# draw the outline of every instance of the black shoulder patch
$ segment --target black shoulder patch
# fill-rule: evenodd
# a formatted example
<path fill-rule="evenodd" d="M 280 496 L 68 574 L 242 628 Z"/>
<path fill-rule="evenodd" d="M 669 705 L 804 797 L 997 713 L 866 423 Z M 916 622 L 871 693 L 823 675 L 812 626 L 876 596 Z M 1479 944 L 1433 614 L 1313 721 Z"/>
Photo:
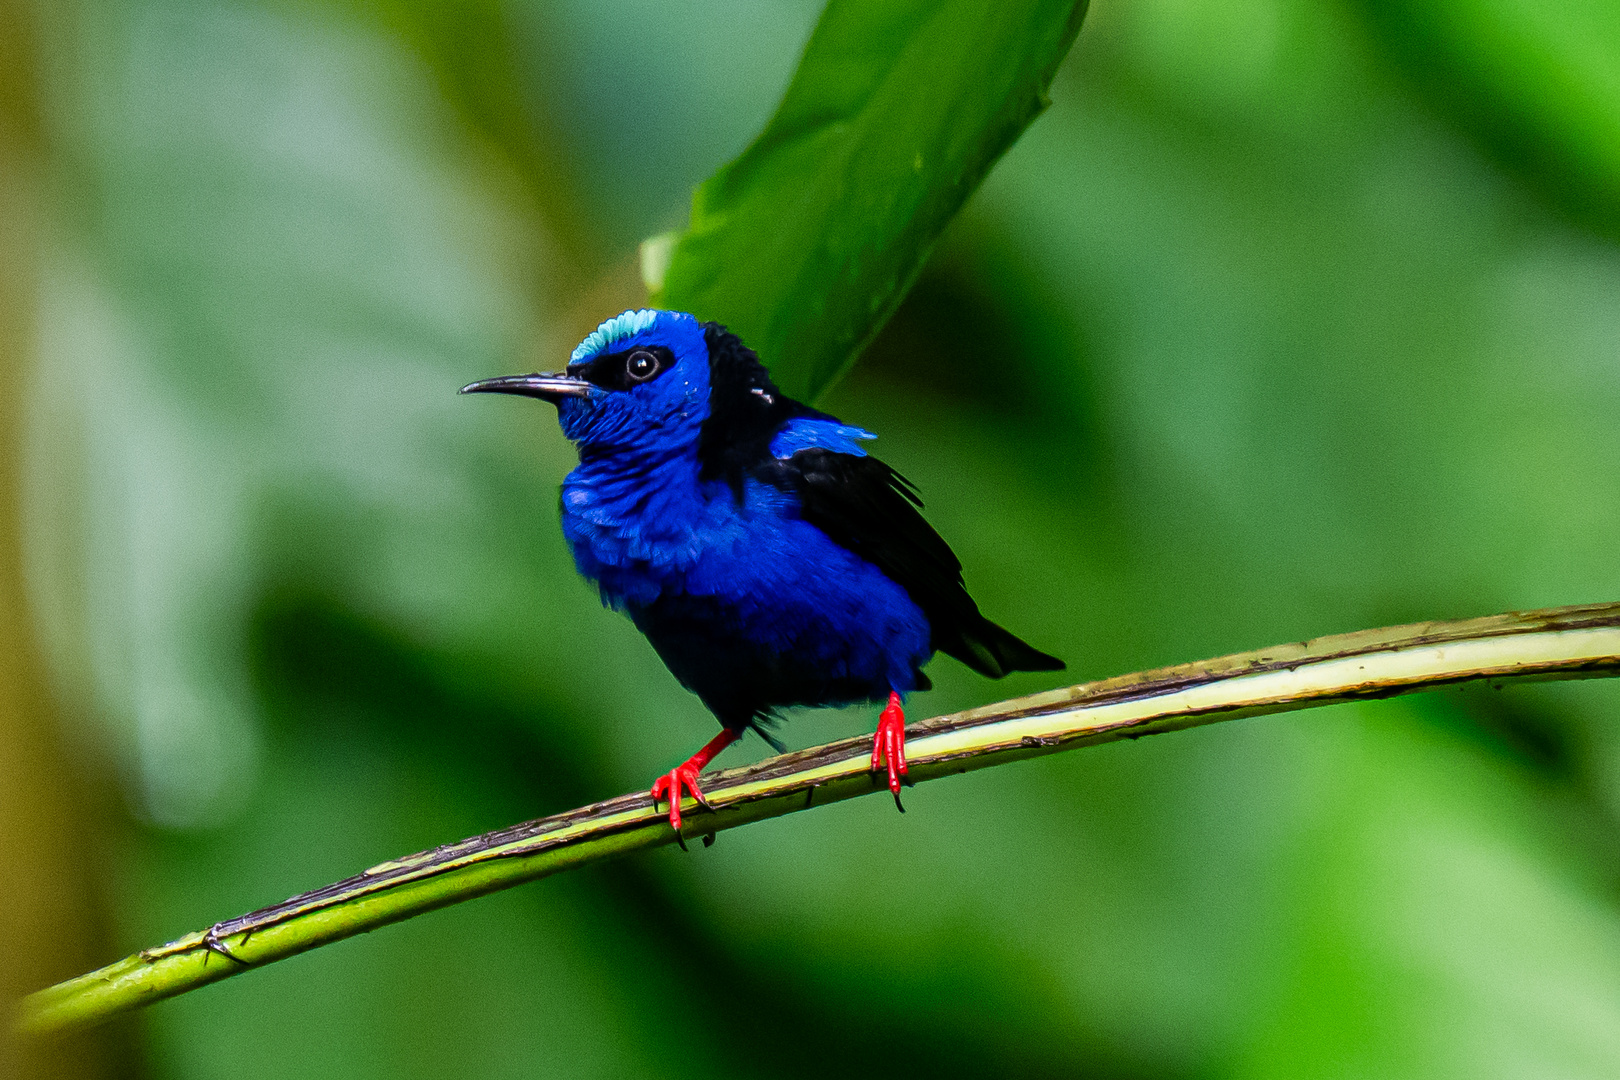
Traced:
<path fill-rule="evenodd" d="M 789 420 L 799 417 L 829 418 L 825 415 L 783 394 L 771 380 L 765 365 L 738 337 L 716 322 L 703 323 L 709 359 L 710 385 L 709 416 L 701 426 L 698 450 L 701 480 L 725 479 L 741 501 L 745 474 L 770 457 L 770 444 L 777 431 Z"/>

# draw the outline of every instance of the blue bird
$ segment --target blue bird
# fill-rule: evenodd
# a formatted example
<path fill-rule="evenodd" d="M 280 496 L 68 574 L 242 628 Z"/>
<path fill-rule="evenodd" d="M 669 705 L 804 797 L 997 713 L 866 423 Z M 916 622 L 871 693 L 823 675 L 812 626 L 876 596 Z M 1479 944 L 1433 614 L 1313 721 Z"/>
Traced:
<path fill-rule="evenodd" d="M 1065 665 L 984 618 L 964 588 L 958 558 L 918 512 L 922 504 L 913 485 L 861 447 L 875 436 L 781 394 L 756 354 L 722 326 L 669 310 L 636 310 L 606 320 L 573 351 L 565 372 L 502 377 L 475 382 L 461 391 L 519 394 L 555 403 L 564 435 L 578 446 L 580 462 L 561 485 L 561 522 L 579 572 L 598 586 L 604 604 L 627 613 L 682 685 L 696 694 L 722 724 L 722 733 L 652 786 L 653 801 L 669 800 L 669 820 L 679 836 L 684 795 L 707 807 L 697 773 L 751 727 L 776 746 L 763 727 L 783 707 L 885 702 L 874 737 L 871 770 L 884 770 L 897 805 L 905 764 L 903 698 L 931 684 L 920 668 L 939 650 L 996 679 L 1011 671 L 1059 670 Z"/>

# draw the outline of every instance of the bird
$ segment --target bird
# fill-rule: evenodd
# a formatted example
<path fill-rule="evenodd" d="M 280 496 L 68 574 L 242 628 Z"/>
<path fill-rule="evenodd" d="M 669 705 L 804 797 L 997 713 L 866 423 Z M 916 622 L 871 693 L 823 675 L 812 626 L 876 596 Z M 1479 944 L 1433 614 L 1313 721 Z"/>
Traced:
<path fill-rule="evenodd" d="M 924 518 L 918 489 L 861 445 L 876 436 L 784 395 L 757 354 L 724 326 L 683 312 L 651 308 L 625 311 L 604 321 L 573 350 L 564 371 L 484 378 L 460 392 L 514 394 L 551 402 L 580 459 L 560 485 L 561 528 L 579 573 L 595 584 L 605 605 L 629 616 L 673 674 L 719 720 L 721 733 L 651 787 L 654 810 L 667 799 L 669 822 L 681 840 L 683 798 L 712 811 L 698 776 L 714 757 L 752 728 L 780 751 L 768 729 L 791 707 L 883 703 L 873 738 L 870 771 L 888 785 L 898 808 L 906 775 L 904 699 L 932 684 L 921 668 L 939 651 L 994 679 L 1015 671 L 1061 671 L 1064 662 L 1036 649 L 985 617 L 966 590 L 958 557 Z"/>

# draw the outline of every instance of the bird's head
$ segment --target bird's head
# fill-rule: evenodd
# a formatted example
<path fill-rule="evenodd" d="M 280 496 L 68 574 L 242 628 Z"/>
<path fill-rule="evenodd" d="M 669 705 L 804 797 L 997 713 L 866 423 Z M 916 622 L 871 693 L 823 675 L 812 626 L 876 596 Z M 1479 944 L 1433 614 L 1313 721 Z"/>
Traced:
<path fill-rule="evenodd" d="M 687 313 L 645 309 L 625 312 L 604 322 L 572 351 L 566 371 L 486 379 L 464 387 L 462 393 L 485 392 L 515 394 L 543 399 L 556 404 L 564 434 L 582 448 L 654 449 L 662 445 L 680 445 L 695 437 L 709 410 L 709 362 L 703 325 Z"/>

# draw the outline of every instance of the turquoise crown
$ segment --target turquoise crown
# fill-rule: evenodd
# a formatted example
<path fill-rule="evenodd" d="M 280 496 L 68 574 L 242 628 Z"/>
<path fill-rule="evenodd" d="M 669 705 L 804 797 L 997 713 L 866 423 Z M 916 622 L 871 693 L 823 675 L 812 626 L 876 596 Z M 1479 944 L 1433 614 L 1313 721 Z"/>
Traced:
<path fill-rule="evenodd" d="M 570 357 L 571 365 L 585 362 L 614 344 L 624 341 L 653 326 L 661 312 L 657 309 L 628 310 L 604 321 L 573 350 Z"/>

